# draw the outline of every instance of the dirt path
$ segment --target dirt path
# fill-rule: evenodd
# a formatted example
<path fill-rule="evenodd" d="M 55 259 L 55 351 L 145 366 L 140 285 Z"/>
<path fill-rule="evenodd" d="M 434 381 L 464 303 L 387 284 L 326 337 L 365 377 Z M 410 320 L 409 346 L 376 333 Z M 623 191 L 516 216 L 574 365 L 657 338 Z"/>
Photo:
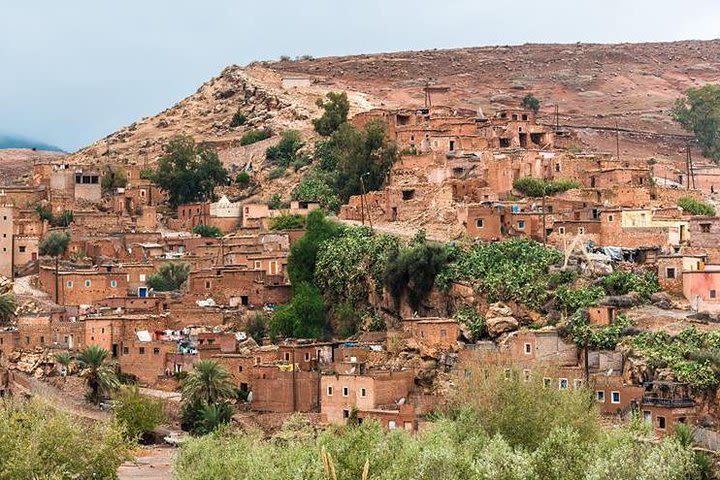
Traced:
<path fill-rule="evenodd" d="M 140 451 L 136 452 L 136 458 L 134 462 L 127 462 L 118 469 L 119 480 L 164 480 L 173 478 L 172 471 L 172 462 L 177 449 L 170 447 L 152 447 L 145 448 Z"/>

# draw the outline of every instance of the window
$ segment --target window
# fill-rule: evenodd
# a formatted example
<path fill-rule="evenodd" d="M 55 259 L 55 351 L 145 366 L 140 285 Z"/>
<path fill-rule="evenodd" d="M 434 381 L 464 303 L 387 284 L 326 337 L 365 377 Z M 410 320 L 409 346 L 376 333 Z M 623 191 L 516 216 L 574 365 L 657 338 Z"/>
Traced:
<path fill-rule="evenodd" d="M 206 281 L 205 283 L 205 287 L 206 289 L 210 289 L 211 287 L 211 283 L 210 281 Z"/>
<path fill-rule="evenodd" d="M 475 222 L 476 228 L 484 228 L 484 219 L 480 218 L 477 218 Z"/>
<path fill-rule="evenodd" d="M 556 172 L 560 172 L 561 170 L 561 165 L 558 163 L 556 163 L 555 166 L 555 170 Z"/>
<path fill-rule="evenodd" d="M 532 347 L 531 343 L 525 343 L 524 346 L 524 352 L 527 356 L 528 355 L 532 353 Z"/>
<path fill-rule="evenodd" d="M 40 339 L 40 343 L 43 344 L 44 344 L 45 341 L 44 336 L 41 336 Z"/>
<path fill-rule="evenodd" d="M 510 380 L 511 376 L 511 369 L 507 368 L 504 370 L 505 378 L 506 380 Z"/>
<path fill-rule="evenodd" d="M 261 357 L 255 357 L 255 365 L 259 365 L 261 362 Z"/>
<path fill-rule="evenodd" d="M 85 280 L 84 284 L 86 288 L 91 286 L 91 280 Z"/>
<path fill-rule="evenodd" d="M 67 281 L 66 283 L 66 287 L 69 288 L 73 288 L 73 281 Z"/>
<path fill-rule="evenodd" d="M 582 389 L 583 383 L 582 379 L 575 379 L 573 383 L 573 388 L 576 390 Z"/>
<path fill-rule="evenodd" d="M 243 367 L 244 366 L 240 365 L 238 367 L 238 372 L 242 373 L 243 371 Z"/>
<path fill-rule="evenodd" d="M 440 332 L 440 337 L 442 338 L 447 337 L 447 331 L 445 329 L 441 329 Z"/>
<path fill-rule="evenodd" d="M 564 235 L 565 233 L 565 227 L 560 227 L 558 228 L 558 232 L 560 235 Z"/>
<path fill-rule="evenodd" d="M 675 268 L 671 267 L 668 267 L 667 269 L 666 267 L 666 278 L 671 279 L 676 279 Z"/>
<path fill-rule="evenodd" d="M 709 296 L 711 299 L 715 299 L 716 297 L 716 290 L 710 290 L 709 292 Z"/>
<path fill-rule="evenodd" d="M 327 396 L 333 396 L 333 386 L 327 386 L 326 392 Z"/>
<path fill-rule="evenodd" d="M 306 362 L 310 360 L 310 353 L 308 352 L 307 351 L 304 355 L 304 359 Z"/>
<path fill-rule="evenodd" d="M 523 372 L 524 381 L 528 383 L 531 379 L 531 371 L 528 369 L 524 369 Z"/>
<path fill-rule="evenodd" d="M 347 409 L 343 409 L 343 418 L 345 419 L 349 418 L 350 414 L 350 410 Z"/>
<path fill-rule="evenodd" d="M 256 261 L 258 260 L 254 261 L 254 269 L 261 269 L 261 261 Z"/>
<path fill-rule="evenodd" d="M 344 397 L 348 397 L 349 395 L 349 387 L 344 386 L 343 388 L 342 386 L 342 396 Z"/>
<path fill-rule="evenodd" d="M 112 288 L 116 288 L 117 286 L 117 282 L 116 280 L 112 280 L 110 283 L 110 287 Z"/>
<path fill-rule="evenodd" d="M 519 220 L 517 223 L 517 227 L 519 230 L 523 230 L 525 227 L 525 221 L 523 220 Z"/>
<path fill-rule="evenodd" d="M 613 222 L 614 220 L 614 215 L 610 214 L 609 216 L 608 214 L 608 222 Z"/>
<path fill-rule="evenodd" d="M 560 390 L 564 390 L 568 389 L 569 383 L 567 378 L 563 378 L 559 379 L 559 388 Z"/>
<path fill-rule="evenodd" d="M 388 423 L 388 429 L 392 430 L 397 428 L 396 423 L 395 421 L 391 420 Z"/>
<path fill-rule="evenodd" d="M 145 282 L 146 280 L 146 274 L 139 274 L 139 281 L 141 282 Z"/>
<path fill-rule="evenodd" d="M 552 379 L 548 377 L 544 377 L 546 378 L 543 378 L 543 385 L 545 388 L 549 388 L 551 385 Z"/>
<path fill-rule="evenodd" d="M 652 423 L 652 412 L 650 411 L 643 411 L 643 418 L 644 422 L 648 423 Z"/>
<path fill-rule="evenodd" d="M 144 355 L 145 353 L 145 347 L 139 347 L 139 354 Z"/>
<path fill-rule="evenodd" d="M 612 391 L 611 394 L 611 403 L 615 404 L 619 404 L 620 402 L 620 392 L 618 391 Z"/>
<path fill-rule="evenodd" d="M 658 425 L 658 429 L 664 430 L 666 427 L 666 420 L 664 416 L 657 416 Z"/>
<path fill-rule="evenodd" d="M 25 253 L 26 251 L 26 246 L 19 246 L 19 252 L 21 253 Z"/>
<path fill-rule="evenodd" d="M 127 347 L 123 347 L 123 354 L 127 355 L 128 353 L 129 355 L 129 348 Z"/>
<path fill-rule="evenodd" d="M 284 355 L 284 360 L 287 362 L 291 361 L 290 360 L 290 354 L 289 352 L 285 352 Z"/>
<path fill-rule="evenodd" d="M 605 392 L 601 390 L 597 391 L 596 392 L 596 401 L 605 403 Z"/>
<path fill-rule="evenodd" d="M 360 391 L 360 397 L 364 397 L 363 398 L 367 397 L 367 389 L 365 388 L 361 388 Z"/>
<path fill-rule="evenodd" d="M 578 227 L 578 234 L 585 234 L 585 228 L 583 227 Z"/>
<path fill-rule="evenodd" d="M 700 225 L 700 229 L 702 233 L 710 233 L 711 229 L 711 224 L 709 223 L 701 223 Z"/>
<path fill-rule="evenodd" d="M 155 347 L 154 349 L 153 347 L 153 354 L 157 355 L 160 354 L 160 348 Z"/>

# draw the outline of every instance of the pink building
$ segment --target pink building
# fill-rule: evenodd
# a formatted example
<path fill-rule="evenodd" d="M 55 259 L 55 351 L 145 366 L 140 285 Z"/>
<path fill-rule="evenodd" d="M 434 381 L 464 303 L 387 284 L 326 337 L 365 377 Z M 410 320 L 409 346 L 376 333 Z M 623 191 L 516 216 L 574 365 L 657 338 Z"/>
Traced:
<path fill-rule="evenodd" d="M 697 311 L 716 312 L 720 312 L 720 265 L 705 265 L 705 268 L 701 270 L 687 270 L 683 272 L 683 293 L 686 299 L 691 303 L 691 307 Z"/>

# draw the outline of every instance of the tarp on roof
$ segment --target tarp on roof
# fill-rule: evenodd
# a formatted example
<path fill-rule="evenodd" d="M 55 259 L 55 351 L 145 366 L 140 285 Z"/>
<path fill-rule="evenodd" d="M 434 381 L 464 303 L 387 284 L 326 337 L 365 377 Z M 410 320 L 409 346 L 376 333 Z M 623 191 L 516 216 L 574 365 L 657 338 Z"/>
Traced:
<path fill-rule="evenodd" d="M 139 341 L 144 342 L 150 342 L 152 339 L 150 332 L 146 330 L 141 330 L 136 332 L 137 337 Z"/>

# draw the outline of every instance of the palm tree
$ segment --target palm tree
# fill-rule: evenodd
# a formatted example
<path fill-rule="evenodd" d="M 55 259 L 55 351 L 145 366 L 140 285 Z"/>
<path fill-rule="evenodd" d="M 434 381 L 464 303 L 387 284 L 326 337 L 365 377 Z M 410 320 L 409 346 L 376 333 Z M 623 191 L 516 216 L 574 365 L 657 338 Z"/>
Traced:
<path fill-rule="evenodd" d="M 157 273 L 148 278 L 147 284 L 156 291 L 169 291 L 178 290 L 187 279 L 190 269 L 190 265 L 185 263 L 169 263 L 169 262 L 160 266 Z"/>
<path fill-rule="evenodd" d="M 39 254 L 41 255 L 54 257 L 55 261 L 55 303 L 59 303 L 59 257 L 63 255 L 67 249 L 70 239 L 70 235 L 64 232 L 54 231 L 44 237 L 39 246 Z"/>
<path fill-rule="evenodd" d="M 114 369 L 111 365 L 107 364 L 105 360 L 109 357 L 109 352 L 97 345 L 90 345 L 78 355 L 77 360 L 81 368 L 80 375 L 86 378 L 86 383 L 90 387 L 89 400 L 96 404 L 99 404 L 101 397 L 111 390 L 119 386 L 119 381 Z"/>
<path fill-rule="evenodd" d="M 7 323 L 12 319 L 15 313 L 16 308 L 16 304 L 15 297 L 10 293 L 7 293 L 0 295 L 0 324 Z"/>
<path fill-rule="evenodd" d="M 62 352 L 55 355 L 55 361 L 63 367 L 63 371 L 62 372 L 63 376 L 67 376 L 70 372 L 70 367 L 73 360 L 72 356 L 66 352 Z"/>
<path fill-rule="evenodd" d="M 215 361 L 209 360 L 201 360 L 194 364 L 194 369 L 183 382 L 182 387 L 182 392 L 183 402 L 190 404 L 202 404 L 206 405 L 215 404 L 225 399 L 236 397 L 236 391 L 230 375 L 227 371 L 224 366 Z"/>

